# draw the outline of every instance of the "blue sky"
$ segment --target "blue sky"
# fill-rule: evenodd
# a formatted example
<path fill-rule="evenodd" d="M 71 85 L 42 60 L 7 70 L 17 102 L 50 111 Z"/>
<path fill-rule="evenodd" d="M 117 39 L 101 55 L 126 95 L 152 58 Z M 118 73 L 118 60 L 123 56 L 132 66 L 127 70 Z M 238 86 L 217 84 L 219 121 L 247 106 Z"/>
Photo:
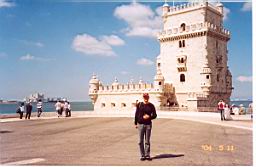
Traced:
<path fill-rule="evenodd" d="M 56 0 L 50 1 L 46 0 L 30 1 L 26 0 L 20 1 L 12 1 L 0 0 L 0 99 L 21 99 L 30 94 L 36 92 L 42 92 L 48 97 L 66 97 L 71 100 L 89 101 L 88 92 L 88 82 L 93 72 L 97 74 L 104 84 L 111 84 L 116 76 L 121 83 L 127 83 L 132 79 L 136 82 L 141 78 L 147 82 L 153 82 L 153 78 L 155 74 L 155 67 L 154 62 L 156 57 L 159 53 L 159 44 L 153 34 L 161 28 L 161 21 L 159 13 L 162 2 L 146 3 L 137 3 L 137 6 L 132 6 L 131 2 L 76 2 Z M 229 59 L 228 64 L 233 76 L 233 83 L 234 89 L 232 98 L 252 98 L 252 20 L 251 3 L 224 3 L 226 16 L 225 17 L 224 26 L 231 31 L 232 35 L 228 46 L 229 54 Z"/>

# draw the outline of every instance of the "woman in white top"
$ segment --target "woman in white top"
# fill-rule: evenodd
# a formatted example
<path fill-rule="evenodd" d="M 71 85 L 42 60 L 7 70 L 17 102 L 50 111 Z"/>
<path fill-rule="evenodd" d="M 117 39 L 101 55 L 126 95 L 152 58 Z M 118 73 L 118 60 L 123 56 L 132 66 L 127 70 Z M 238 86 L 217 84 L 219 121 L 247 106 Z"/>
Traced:
<path fill-rule="evenodd" d="M 39 99 L 37 105 L 38 114 L 37 117 L 41 117 L 40 116 L 43 111 L 42 110 L 42 106 L 43 104 L 41 99 Z"/>
<path fill-rule="evenodd" d="M 58 114 L 58 117 L 60 117 L 61 113 L 60 114 L 61 110 L 61 105 L 60 101 L 57 101 L 56 105 L 55 103 L 56 110 Z"/>
<path fill-rule="evenodd" d="M 23 117 L 23 114 L 25 110 L 24 102 L 23 101 L 20 105 L 19 109 L 20 109 L 19 115 L 20 113 L 20 119 L 24 118 Z"/>
<path fill-rule="evenodd" d="M 225 120 L 232 120 L 232 117 L 230 115 L 230 109 L 228 104 L 225 104 L 224 110 L 224 114 Z"/>

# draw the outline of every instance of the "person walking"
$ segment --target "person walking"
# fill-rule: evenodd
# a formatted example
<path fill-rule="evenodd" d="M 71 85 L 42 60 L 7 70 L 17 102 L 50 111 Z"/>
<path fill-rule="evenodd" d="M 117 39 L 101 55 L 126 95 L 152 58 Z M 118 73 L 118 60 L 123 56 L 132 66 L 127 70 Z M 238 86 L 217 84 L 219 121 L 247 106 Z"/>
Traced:
<path fill-rule="evenodd" d="M 68 102 L 66 101 L 65 100 L 64 105 L 65 116 L 68 117 L 69 112 L 68 109 Z"/>
<path fill-rule="evenodd" d="M 23 118 L 23 114 L 25 110 L 24 103 L 25 102 L 21 102 L 19 109 L 20 113 L 19 111 L 20 117 L 21 120 Z"/>
<path fill-rule="evenodd" d="M 224 116 L 225 120 L 232 120 L 232 118 L 230 114 L 230 108 L 228 104 L 225 104 L 224 111 Z"/>
<path fill-rule="evenodd" d="M 61 115 L 61 104 L 59 100 L 58 100 L 55 105 L 55 107 L 59 118 Z"/>
<path fill-rule="evenodd" d="M 71 105 L 69 101 L 68 104 L 68 117 L 71 117 Z"/>
<path fill-rule="evenodd" d="M 43 104 L 41 99 L 39 99 L 37 105 L 38 114 L 37 117 L 40 117 L 42 112 L 44 112 L 42 110 L 42 106 Z"/>
<path fill-rule="evenodd" d="M 138 103 L 136 110 L 135 117 L 135 128 L 137 128 L 139 132 L 139 145 L 141 157 L 140 159 L 141 161 L 148 160 L 152 160 L 152 158 L 150 156 L 150 141 L 152 125 L 152 121 L 151 120 L 155 119 L 157 116 L 156 112 L 155 107 L 152 103 L 149 102 L 149 95 L 148 93 L 144 93 L 143 96 L 144 102 L 142 102 Z M 145 138 L 145 143 L 144 141 Z"/>
<path fill-rule="evenodd" d="M 218 109 L 221 115 L 221 121 L 225 120 L 224 114 L 224 110 L 225 102 L 224 104 L 223 100 L 220 100 L 218 104 Z"/>
<path fill-rule="evenodd" d="M 25 119 L 30 119 L 31 114 L 33 106 L 32 108 L 32 106 L 30 100 L 26 105 L 26 114 Z"/>

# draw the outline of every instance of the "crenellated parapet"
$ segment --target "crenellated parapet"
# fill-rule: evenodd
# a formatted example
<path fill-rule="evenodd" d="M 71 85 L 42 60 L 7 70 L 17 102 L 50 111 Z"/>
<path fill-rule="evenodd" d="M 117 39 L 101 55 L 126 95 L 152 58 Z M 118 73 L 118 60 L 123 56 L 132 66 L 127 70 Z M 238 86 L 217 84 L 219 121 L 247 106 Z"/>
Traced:
<path fill-rule="evenodd" d="M 176 40 L 190 38 L 201 36 L 209 35 L 210 36 L 215 36 L 222 40 L 228 41 L 230 38 L 230 31 L 227 30 L 221 27 L 215 25 L 209 22 L 205 22 L 201 23 L 198 23 L 185 26 L 185 31 L 183 27 L 177 27 L 165 30 L 162 31 L 158 33 L 158 38 L 160 42 L 163 42 Z"/>
<path fill-rule="evenodd" d="M 99 86 L 99 91 L 98 89 L 97 94 L 116 94 L 123 93 L 121 94 L 128 93 L 138 93 L 149 92 L 147 93 L 156 92 L 163 93 L 167 91 L 170 93 L 174 92 L 173 91 L 173 86 L 168 84 L 164 85 L 163 89 L 156 88 L 153 84 L 142 83 L 140 84 L 125 84 L 113 85 Z"/>
<path fill-rule="evenodd" d="M 178 5 L 171 7 L 169 7 L 168 5 L 168 10 L 166 10 L 163 14 L 163 16 L 170 15 L 178 14 L 183 12 L 187 12 L 195 10 L 199 8 L 208 8 L 208 9 L 213 11 L 216 12 L 218 11 L 218 14 L 221 15 L 223 14 L 221 8 L 221 6 L 217 4 L 216 6 L 210 3 L 206 2 L 196 2 L 192 3 L 187 3 Z M 166 7 L 167 8 L 166 6 L 163 7 Z"/>

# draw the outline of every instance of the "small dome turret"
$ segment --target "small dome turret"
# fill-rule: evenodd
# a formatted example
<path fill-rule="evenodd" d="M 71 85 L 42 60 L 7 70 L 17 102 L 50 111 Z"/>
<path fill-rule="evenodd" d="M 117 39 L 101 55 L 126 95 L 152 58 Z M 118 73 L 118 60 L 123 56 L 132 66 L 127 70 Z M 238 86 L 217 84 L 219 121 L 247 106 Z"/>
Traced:
<path fill-rule="evenodd" d="M 95 74 L 93 74 L 91 80 L 90 78 L 89 84 L 99 84 L 99 80 Z"/>
<path fill-rule="evenodd" d="M 119 83 L 117 79 L 117 77 L 115 77 L 115 79 L 113 83 L 112 82 L 112 86 L 116 86 L 120 84 Z"/>
<path fill-rule="evenodd" d="M 140 77 L 139 84 L 143 84 L 144 83 L 142 79 L 143 78 L 141 78 Z"/>
<path fill-rule="evenodd" d="M 222 3 L 218 2 L 216 5 L 216 7 L 217 7 L 219 12 L 222 14 L 224 14 L 224 7 Z"/>
<path fill-rule="evenodd" d="M 99 89 L 99 86 L 100 82 L 96 75 L 94 74 L 93 73 L 92 77 L 89 82 L 89 95 L 91 99 L 93 104 L 94 104 L 98 96 L 97 93 Z"/>
<path fill-rule="evenodd" d="M 157 73 L 154 78 L 154 86 L 157 91 L 162 91 L 164 86 L 164 80 L 165 80 L 163 75 L 162 74 L 160 68 L 159 70 L 158 68 Z"/>
<path fill-rule="evenodd" d="M 164 77 L 161 72 L 159 68 L 157 71 L 157 73 L 154 78 L 154 80 L 160 81 L 165 79 L 164 78 Z"/>
<path fill-rule="evenodd" d="M 170 8 L 166 1 L 165 1 L 164 5 L 162 7 L 162 13 L 163 15 L 167 14 L 170 10 Z"/>

